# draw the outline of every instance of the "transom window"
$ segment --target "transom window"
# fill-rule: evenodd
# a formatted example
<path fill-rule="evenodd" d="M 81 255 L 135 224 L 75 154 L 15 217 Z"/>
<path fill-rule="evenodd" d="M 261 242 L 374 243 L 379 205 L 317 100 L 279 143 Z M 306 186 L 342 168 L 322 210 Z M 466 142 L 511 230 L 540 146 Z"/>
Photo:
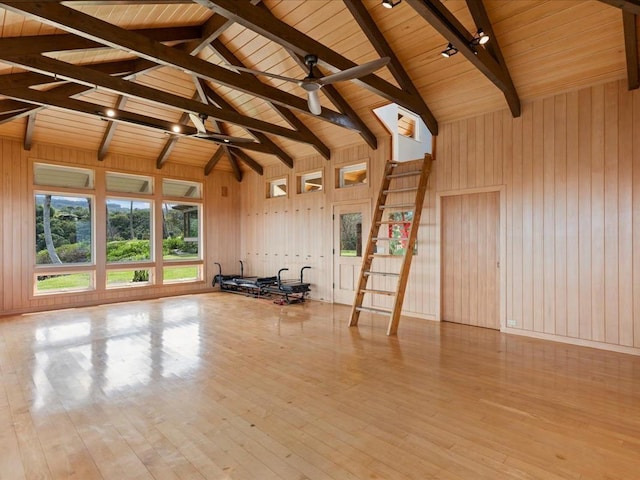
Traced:
<path fill-rule="evenodd" d="M 323 190 L 323 172 L 321 171 L 317 171 L 304 174 L 299 177 L 299 193 L 307 193 L 312 192 L 319 191 Z"/>
<path fill-rule="evenodd" d="M 355 164 L 339 168 L 336 176 L 338 181 L 336 186 L 339 188 L 343 188 L 353 186 L 367 184 L 367 166 L 366 162 Z"/>
<path fill-rule="evenodd" d="M 268 198 L 284 197 L 288 196 L 287 195 L 287 177 L 271 180 L 268 185 Z"/>

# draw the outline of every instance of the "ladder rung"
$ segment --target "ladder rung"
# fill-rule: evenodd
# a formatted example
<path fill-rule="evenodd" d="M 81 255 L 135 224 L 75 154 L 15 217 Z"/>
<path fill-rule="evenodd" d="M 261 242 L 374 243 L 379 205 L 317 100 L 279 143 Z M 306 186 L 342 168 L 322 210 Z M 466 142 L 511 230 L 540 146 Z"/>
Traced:
<path fill-rule="evenodd" d="M 366 293 L 380 295 L 384 295 L 391 296 L 396 295 L 396 291 L 390 291 L 374 289 L 363 289 L 359 291 L 362 293 Z"/>
<path fill-rule="evenodd" d="M 414 208 L 416 204 L 412 203 L 405 203 L 407 204 L 402 204 L 384 205 L 380 205 L 379 209 L 403 208 L 407 208 L 409 207 Z"/>
<path fill-rule="evenodd" d="M 369 254 L 368 258 L 404 258 L 404 255 L 400 255 L 382 254 L 375 253 L 370 255 Z"/>
<path fill-rule="evenodd" d="M 383 241 L 402 240 L 408 240 L 408 237 L 374 237 L 370 240 L 375 241 Z"/>
<path fill-rule="evenodd" d="M 394 189 L 383 190 L 384 195 L 385 194 L 394 193 L 408 192 L 413 191 L 417 191 L 417 187 L 410 187 L 406 188 Z"/>
<path fill-rule="evenodd" d="M 397 277 L 399 277 L 399 273 L 387 272 L 367 271 L 363 273 L 365 274 L 363 275 L 373 276 Z"/>
<path fill-rule="evenodd" d="M 412 171 L 408 172 L 404 172 L 395 174 L 390 174 L 385 177 L 388 179 L 399 178 L 413 176 L 421 175 L 421 171 Z"/>
<path fill-rule="evenodd" d="M 376 224 L 377 226 L 385 224 L 385 225 L 402 224 L 408 224 L 406 223 L 412 224 L 412 221 L 410 220 L 403 220 L 405 221 L 399 220 L 390 220 L 386 221 L 380 221 L 376 222 Z"/>
<path fill-rule="evenodd" d="M 359 306 L 361 307 L 356 307 L 356 310 L 361 312 L 362 311 L 366 311 L 368 312 L 382 314 L 391 315 L 392 311 L 387 309 Z"/>

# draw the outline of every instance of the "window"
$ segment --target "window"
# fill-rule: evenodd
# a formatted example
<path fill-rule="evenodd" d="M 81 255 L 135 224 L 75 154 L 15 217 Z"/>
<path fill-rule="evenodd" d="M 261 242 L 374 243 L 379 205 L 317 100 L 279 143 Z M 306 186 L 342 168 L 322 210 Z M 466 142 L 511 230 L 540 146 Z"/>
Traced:
<path fill-rule="evenodd" d="M 200 235 L 199 213 L 200 209 L 200 205 L 164 202 L 163 205 L 163 259 L 168 260 L 187 260 L 200 259 L 199 251 Z"/>
<path fill-rule="evenodd" d="M 36 192 L 35 197 L 35 271 L 34 294 L 61 293 L 75 291 L 89 290 L 94 288 L 93 241 L 93 228 L 92 197 L 46 192 Z"/>
<path fill-rule="evenodd" d="M 340 256 L 349 256 L 362 257 L 362 213 L 347 213 L 340 215 Z"/>
<path fill-rule="evenodd" d="M 307 173 L 302 175 L 298 177 L 299 179 L 298 186 L 299 190 L 298 193 L 305 193 L 319 191 L 323 190 L 323 171 L 317 171 L 315 172 Z"/>
<path fill-rule="evenodd" d="M 174 283 L 196 281 L 201 278 L 201 267 L 198 265 L 188 265 L 184 266 L 179 266 L 163 267 L 163 273 L 164 283 Z"/>
<path fill-rule="evenodd" d="M 93 257 L 92 222 L 92 198 L 50 193 L 35 193 L 35 210 L 36 232 L 35 246 L 36 254 L 36 265 L 91 264 Z"/>
<path fill-rule="evenodd" d="M 162 186 L 162 192 L 164 196 L 197 199 L 201 198 L 202 192 L 201 184 L 195 182 L 191 182 L 169 179 L 163 179 Z"/>
<path fill-rule="evenodd" d="M 339 168 L 336 176 L 337 180 L 336 188 L 343 188 L 353 186 L 367 184 L 367 166 L 366 161 L 362 163 L 360 163 Z"/>
<path fill-rule="evenodd" d="M 268 198 L 283 197 L 287 196 L 287 177 L 278 179 L 269 182 L 269 189 L 267 194 Z"/>
<path fill-rule="evenodd" d="M 152 207 L 151 202 L 140 200 L 107 198 L 106 233 L 107 237 L 106 248 L 107 263 L 152 261 Z"/>
<path fill-rule="evenodd" d="M 398 133 L 402 136 L 418 140 L 418 121 L 416 116 L 403 109 L 398 109 Z"/>
<path fill-rule="evenodd" d="M 389 213 L 388 218 L 389 222 L 388 227 L 389 247 L 389 255 L 404 255 L 407 246 L 408 238 L 413 219 L 413 211 L 400 211 Z M 413 254 L 417 253 L 415 247 Z"/>
<path fill-rule="evenodd" d="M 106 177 L 106 187 L 109 192 L 129 193 L 142 194 L 149 194 L 153 193 L 153 183 L 151 177 L 107 172 Z"/>
<path fill-rule="evenodd" d="M 128 269 L 124 270 L 116 269 L 109 269 L 107 272 L 107 280 L 106 284 L 107 288 L 120 288 L 127 287 L 146 286 L 152 284 L 152 269 Z"/>
<path fill-rule="evenodd" d="M 40 186 L 61 187 L 73 189 L 92 189 L 94 186 L 94 174 L 92 170 L 86 169 L 36 163 L 34 165 L 34 184 Z"/>
<path fill-rule="evenodd" d="M 166 283 L 201 281 L 203 276 L 202 245 L 202 202 L 203 187 L 201 183 L 169 179 L 162 179 L 162 196 L 150 197 L 154 192 L 154 177 L 113 172 L 99 172 L 103 177 L 93 178 L 98 174 L 91 169 L 52 165 L 34 162 L 33 167 L 35 236 L 33 250 L 33 291 L 35 295 L 86 291 L 147 286 L 157 283 L 159 277 Z M 95 240 L 95 212 L 98 212 L 104 237 Z M 162 236 L 162 253 L 155 251 L 158 236 Z M 103 278 L 97 278 L 96 271 L 106 271 Z M 96 257 L 96 243 L 101 250 Z M 102 262 L 97 269 L 96 258 Z"/>

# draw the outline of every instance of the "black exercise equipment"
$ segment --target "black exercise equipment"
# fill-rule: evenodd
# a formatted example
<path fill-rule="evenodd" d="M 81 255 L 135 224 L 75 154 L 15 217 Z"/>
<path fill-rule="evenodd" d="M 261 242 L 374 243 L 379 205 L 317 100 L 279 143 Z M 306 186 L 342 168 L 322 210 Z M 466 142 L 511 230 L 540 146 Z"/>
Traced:
<path fill-rule="evenodd" d="M 310 283 L 303 281 L 304 270 L 312 267 L 306 266 L 301 268 L 299 279 L 281 279 L 281 273 L 288 270 L 288 268 L 283 268 L 279 270 L 276 276 L 263 277 L 251 276 L 244 276 L 244 266 L 242 261 L 240 261 L 241 271 L 240 275 L 224 275 L 222 272 L 222 267 L 220 263 L 215 263 L 218 267 L 218 274 L 213 277 L 212 286 L 220 285 L 220 290 L 226 292 L 240 294 L 257 298 L 262 297 L 270 298 L 275 295 L 281 297 L 276 303 L 284 304 L 299 303 L 304 301 L 310 290 Z"/>

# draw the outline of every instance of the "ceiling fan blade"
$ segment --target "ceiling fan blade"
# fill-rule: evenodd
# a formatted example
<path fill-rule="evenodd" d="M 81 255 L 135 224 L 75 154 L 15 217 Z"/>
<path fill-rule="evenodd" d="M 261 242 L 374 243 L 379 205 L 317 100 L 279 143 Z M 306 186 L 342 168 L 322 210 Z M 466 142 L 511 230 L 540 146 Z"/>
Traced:
<path fill-rule="evenodd" d="M 309 110 L 312 114 L 317 115 L 321 115 L 322 109 L 317 89 L 315 90 L 307 91 L 308 97 L 308 104 Z"/>
<path fill-rule="evenodd" d="M 237 137 L 223 134 L 219 134 L 210 132 L 200 132 L 194 135 L 197 138 L 201 138 L 210 140 L 221 143 L 233 143 L 237 144 L 244 143 L 254 143 L 253 139 L 242 137 Z"/>
<path fill-rule="evenodd" d="M 389 57 L 382 57 L 382 58 L 357 66 L 348 69 L 337 73 L 320 78 L 317 82 L 321 85 L 325 85 L 340 81 L 345 81 L 367 75 L 381 68 L 389 63 L 390 59 Z"/>
<path fill-rule="evenodd" d="M 298 84 L 301 82 L 297 79 L 292 78 L 271 73 L 254 70 L 247 68 L 229 64 L 225 65 L 232 69 L 248 73 L 255 75 L 259 75 L 266 76 L 277 79 Z"/>
<path fill-rule="evenodd" d="M 197 115 L 193 113 L 189 112 L 188 114 L 191 121 L 199 133 L 201 133 L 206 132 L 206 128 L 202 119 Z"/>

